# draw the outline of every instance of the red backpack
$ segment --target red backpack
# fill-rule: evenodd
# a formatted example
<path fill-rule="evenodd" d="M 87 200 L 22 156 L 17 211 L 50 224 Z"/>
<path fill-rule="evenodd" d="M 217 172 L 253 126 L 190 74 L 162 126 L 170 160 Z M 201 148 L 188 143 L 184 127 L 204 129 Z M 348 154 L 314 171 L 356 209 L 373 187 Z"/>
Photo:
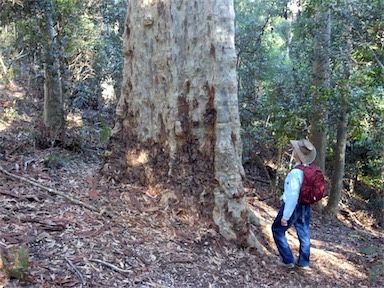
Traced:
<path fill-rule="evenodd" d="M 305 166 L 301 164 L 295 167 L 303 171 L 304 173 L 304 179 L 300 190 L 300 194 L 298 202 L 300 204 L 313 204 L 317 202 L 323 198 L 325 194 L 325 181 L 324 176 L 322 172 L 319 167 L 314 164 L 312 164 Z"/>

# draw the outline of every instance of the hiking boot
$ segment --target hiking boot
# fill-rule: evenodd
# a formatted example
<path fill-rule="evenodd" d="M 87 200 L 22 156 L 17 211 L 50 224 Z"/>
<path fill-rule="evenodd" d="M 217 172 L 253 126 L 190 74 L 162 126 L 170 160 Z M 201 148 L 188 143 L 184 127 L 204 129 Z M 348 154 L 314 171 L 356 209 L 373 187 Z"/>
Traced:
<path fill-rule="evenodd" d="M 283 267 L 289 269 L 291 269 L 295 267 L 295 263 L 284 263 L 280 261 L 276 261 L 275 264 L 277 264 L 277 266 Z"/>
<path fill-rule="evenodd" d="M 285 264 L 287 263 L 282 263 L 285 268 L 290 269 L 291 269 L 295 267 L 295 264 L 293 263 Z"/>
<path fill-rule="evenodd" d="M 312 269 L 308 266 L 302 266 L 297 264 L 297 267 L 302 270 L 309 270 Z"/>

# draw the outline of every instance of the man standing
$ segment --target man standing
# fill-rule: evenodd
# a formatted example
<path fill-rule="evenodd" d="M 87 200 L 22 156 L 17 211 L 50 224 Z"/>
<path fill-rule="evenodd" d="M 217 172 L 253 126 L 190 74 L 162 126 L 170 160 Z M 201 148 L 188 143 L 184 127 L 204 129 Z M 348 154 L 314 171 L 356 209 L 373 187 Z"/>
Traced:
<path fill-rule="evenodd" d="M 295 168 L 290 171 L 285 180 L 284 187 L 284 191 L 282 197 L 283 202 L 272 226 L 273 237 L 279 253 L 282 258 L 282 264 L 288 268 L 292 268 L 296 265 L 303 269 L 309 269 L 310 259 L 310 231 L 309 226 L 311 215 L 311 208 L 310 204 L 302 204 L 298 203 L 300 193 L 300 189 L 304 179 L 304 172 L 300 169 Z M 316 157 L 316 150 L 312 143 L 305 139 L 299 140 L 290 140 L 293 147 L 293 156 L 296 162 L 295 167 L 300 164 L 306 166 L 312 163 Z M 286 238 L 286 232 L 293 224 L 295 227 L 300 244 L 299 257 L 296 262 Z"/>

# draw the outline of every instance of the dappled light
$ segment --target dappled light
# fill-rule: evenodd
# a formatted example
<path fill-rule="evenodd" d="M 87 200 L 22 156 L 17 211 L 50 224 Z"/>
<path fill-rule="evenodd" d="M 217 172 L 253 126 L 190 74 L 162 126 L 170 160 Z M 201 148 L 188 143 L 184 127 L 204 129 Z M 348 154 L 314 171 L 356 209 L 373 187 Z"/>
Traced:
<path fill-rule="evenodd" d="M 312 230 L 312 269 L 308 271 L 286 271 L 274 263 L 279 259 L 272 239 L 268 237 L 271 223 L 277 212 L 277 204 L 266 183 L 253 182 L 245 188 L 249 205 L 260 215 L 265 235 L 265 255 L 239 248 L 223 240 L 211 224 L 203 220 L 193 206 L 181 205 L 176 192 L 171 190 L 160 191 L 160 187 L 142 187 L 129 184 L 112 183 L 98 174 L 99 161 L 88 153 L 80 153 L 57 148 L 41 150 L 17 142 L 19 131 L 29 130 L 36 118 L 29 122 L 1 117 L 6 129 L 0 133 L 1 146 L 0 165 L 10 173 L 33 182 L 27 183 L 0 173 L 0 245 L 3 254 L 10 255 L 12 247 L 28 247 L 29 259 L 28 271 L 31 286 L 49 282 L 52 288 L 65 283 L 74 287 L 87 283 L 110 286 L 112 281 L 120 286 L 145 287 L 153 285 L 161 287 L 180 287 L 184 284 L 218 287 L 243 287 L 256 286 L 280 287 L 284 284 L 294 287 L 356 287 L 383 284 L 379 265 L 384 246 L 382 232 L 371 227 L 368 231 L 358 224 L 363 220 L 344 216 L 349 221 L 329 220 L 316 212 L 313 216 Z M 144 165 L 149 159 L 145 149 L 125 154 L 129 165 Z M 89 115 L 74 113 L 67 117 L 74 129 L 79 125 L 87 132 Z M 296 254 L 298 247 L 295 232 L 292 228 L 287 235 Z M 16 104 L 17 116 L 34 106 L 23 106 L 21 101 Z M 72 197 L 66 198 L 38 187 L 35 183 Z M 0 283 L 16 283 L 20 280 L 10 280 L 0 273 Z M 100 212 L 94 212 L 85 207 L 96 207 Z M 251 228 L 258 234 L 259 227 L 255 226 Z M 14 105 L 11 97 L 7 105 Z M 356 213 L 351 206 L 350 213 Z"/>
<path fill-rule="evenodd" d="M 160 0 L 58 0 L 32 1 L 2 0 L 0 4 L 0 287 L 46 287 L 231 288 L 384 287 L 384 218 L 383 171 L 384 58 L 381 1 L 352 1 Z M 304 165 L 312 162 L 321 168 L 319 181 L 311 182 Z M 301 204 L 306 193 L 312 206 Z M 284 248 L 285 236 L 294 256 Z"/>
<path fill-rule="evenodd" d="M 66 117 L 66 121 L 69 129 L 70 128 L 82 127 L 84 125 L 84 121 L 83 120 L 80 112 L 69 112 Z"/>
<path fill-rule="evenodd" d="M 0 132 L 5 130 L 11 126 L 9 124 L 1 123 L 0 124 Z"/>
<path fill-rule="evenodd" d="M 345 280 L 349 281 L 352 279 L 357 279 L 360 281 L 366 281 L 368 275 L 364 273 L 364 267 L 355 263 L 349 261 L 345 254 L 356 253 L 356 251 L 345 249 L 345 246 L 338 245 L 338 252 L 329 251 L 327 245 L 321 245 L 322 249 L 312 248 L 311 252 L 321 273 L 328 277 L 333 278 L 340 273 Z"/>
<path fill-rule="evenodd" d="M 147 163 L 148 163 L 149 159 L 148 151 L 142 150 L 137 152 L 135 151 L 130 151 L 126 152 L 126 156 L 125 157 L 127 164 L 133 167 L 144 165 Z"/>
<path fill-rule="evenodd" d="M 22 87 L 19 87 L 14 84 L 4 85 L 0 83 L 0 113 L 1 117 L 0 122 L 0 131 L 4 131 L 11 126 L 13 122 L 22 118 L 26 119 L 29 117 L 24 113 L 18 113 L 17 108 L 17 101 L 22 101 L 25 96 L 24 92 Z"/>

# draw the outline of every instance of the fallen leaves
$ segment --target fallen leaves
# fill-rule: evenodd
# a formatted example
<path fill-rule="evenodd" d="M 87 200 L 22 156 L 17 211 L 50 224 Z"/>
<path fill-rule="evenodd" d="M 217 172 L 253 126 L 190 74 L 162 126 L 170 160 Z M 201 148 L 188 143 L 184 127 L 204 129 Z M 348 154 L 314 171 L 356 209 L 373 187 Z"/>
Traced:
<path fill-rule="evenodd" d="M 350 220 L 347 227 L 338 221 L 324 222 L 323 217 L 314 213 L 312 220 L 312 248 L 313 270 L 308 274 L 296 270 L 286 271 L 272 264 L 271 260 L 279 259 L 273 243 L 268 239 L 270 249 L 265 257 L 251 251 L 237 248 L 233 243 L 226 243 L 219 235 L 214 225 L 201 219 L 191 205 L 186 205 L 177 198 L 175 191 L 163 191 L 158 187 L 137 187 L 130 184 L 118 184 L 98 176 L 100 164 L 96 157 L 55 148 L 42 151 L 34 148 L 24 125 L 30 125 L 26 116 L 26 121 L 14 127 L 15 131 L 1 130 L 0 141 L 5 144 L 0 152 L 0 164 L 6 172 L 32 181 L 30 183 L 0 172 L 0 279 L 0 287 L 5 286 L 13 287 L 22 286 L 16 279 L 9 280 L 8 276 L 2 272 L 3 259 L 10 261 L 9 250 L 26 244 L 30 259 L 30 266 L 28 287 L 243 287 L 341 287 L 369 286 L 373 280 L 380 284 L 384 239 L 382 231 L 366 230 L 361 227 L 367 217 L 364 213 L 347 213 Z M 265 200 L 264 191 L 270 188 L 257 182 L 259 186 L 253 189 L 249 202 L 262 217 L 266 228 L 276 215 L 276 208 Z M 45 166 L 43 161 L 53 155 L 66 160 L 62 165 Z M 299 247 L 294 231 L 288 234 L 289 242 L 297 253 Z M 98 210 L 93 210 L 68 199 L 76 199 Z M 61 193 L 52 193 L 43 186 Z M 111 213 L 107 218 L 101 211 Z M 355 219 L 360 226 L 354 227 Z"/>
<path fill-rule="evenodd" d="M 41 283 L 50 283 L 51 286 L 76 287 L 80 285 L 97 286 L 138 286 L 149 287 L 158 285 L 167 287 L 195 285 L 220 286 L 246 285 L 251 282 L 273 287 L 284 283 L 286 275 L 268 261 L 249 251 L 240 249 L 222 240 L 211 226 L 201 220 L 193 209 L 175 204 L 173 193 L 168 191 L 165 197 L 148 195 L 143 188 L 109 183 L 79 176 L 78 169 L 97 172 L 97 163 L 91 165 L 79 162 L 73 169 L 61 168 L 59 179 L 45 178 L 40 182 L 55 187 L 64 187 L 65 193 L 74 198 L 85 199 L 98 208 L 113 212 L 113 218 L 106 217 L 50 194 L 46 195 L 37 187 L 24 185 L 17 181 L 7 181 L 3 184 L 0 197 L 0 220 L 5 222 L 0 228 L 0 240 L 8 247 L 26 243 L 32 259 L 31 276 L 37 288 Z M 338 284 L 347 286 L 351 283 L 366 283 L 368 279 L 362 266 L 365 260 L 359 256 L 356 258 L 343 256 L 358 253 L 356 245 L 361 243 L 370 244 L 371 237 L 346 237 L 337 243 L 333 232 L 338 229 L 338 235 L 360 235 L 355 231 L 345 232 L 346 226 L 317 225 L 314 217 L 315 233 L 313 254 L 314 268 L 322 274 L 310 273 L 305 274 L 293 271 L 289 271 L 293 283 L 312 286 L 322 282 L 325 286 Z M 271 221 L 276 211 L 260 201 L 257 205 L 265 211 L 264 220 Z M 289 233 L 289 241 L 297 250 L 295 233 Z M 321 240 L 322 236 L 327 241 L 332 241 L 332 246 Z M 332 272 L 328 271 L 330 261 L 332 265 Z M 89 197 L 89 193 L 95 193 L 95 197 Z"/>

